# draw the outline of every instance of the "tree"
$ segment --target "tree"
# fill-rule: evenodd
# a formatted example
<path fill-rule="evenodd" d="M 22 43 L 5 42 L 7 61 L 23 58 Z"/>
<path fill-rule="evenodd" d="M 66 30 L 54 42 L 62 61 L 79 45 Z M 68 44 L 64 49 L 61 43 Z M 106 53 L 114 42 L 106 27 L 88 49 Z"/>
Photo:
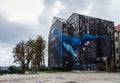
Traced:
<path fill-rule="evenodd" d="M 45 46 L 45 42 L 43 38 L 41 37 L 43 36 L 38 36 L 36 40 L 29 39 L 27 42 L 21 41 L 13 48 L 13 50 L 14 56 L 13 54 L 14 59 L 14 63 L 17 63 L 17 61 L 20 65 L 22 69 L 29 69 L 29 66 L 38 68 L 38 69 L 44 66 L 45 66 L 44 53 Z"/>
<path fill-rule="evenodd" d="M 35 43 L 35 57 L 33 63 L 33 65 L 39 68 L 43 67 L 45 65 L 44 58 L 44 52 L 45 46 L 45 42 L 42 37 L 43 36 L 38 36 Z"/>
<path fill-rule="evenodd" d="M 29 65 L 31 61 L 32 63 L 35 53 L 35 40 L 29 39 L 26 43 L 26 68 L 29 69 Z"/>
<path fill-rule="evenodd" d="M 13 51 L 14 55 L 13 56 L 15 60 L 14 59 L 14 63 L 19 62 L 20 66 L 21 64 L 22 69 L 25 69 L 25 45 L 24 41 L 20 41 L 15 47 L 14 49 L 13 47 Z"/>

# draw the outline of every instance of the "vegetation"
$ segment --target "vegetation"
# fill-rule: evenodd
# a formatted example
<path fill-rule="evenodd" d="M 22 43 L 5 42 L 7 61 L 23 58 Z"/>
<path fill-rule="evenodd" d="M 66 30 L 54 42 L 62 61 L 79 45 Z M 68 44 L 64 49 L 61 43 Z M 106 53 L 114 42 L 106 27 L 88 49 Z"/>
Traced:
<path fill-rule="evenodd" d="M 116 69 L 120 69 L 120 66 L 116 66 Z"/>
<path fill-rule="evenodd" d="M 12 74 L 21 74 L 25 73 L 25 70 L 19 67 L 14 66 L 10 66 L 9 69 L 10 70 L 9 73 Z"/>
<path fill-rule="evenodd" d="M 29 67 L 31 67 L 31 69 L 37 71 L 35 70 L 39 70 L 45 66 L 44 53 L 45 46 L 45 42 L 43 38 L 41 37 L 43 36 L 38 36 L 35 40 L 31 39 L 29 39 L 29 40 L 25 42 L 26 41 L 20 41 L 13 49 L 13 54 L 14 52 L 13 58 L 14 56 L 14 62 L 20 64 L 21 68 L 24 70 L 29 70 Z"/>
<path fill-rule="evenodd" d="M 0 69 L 0 75 L 3 75 L 4 72 L 2 72 L 4 71 Z"/>

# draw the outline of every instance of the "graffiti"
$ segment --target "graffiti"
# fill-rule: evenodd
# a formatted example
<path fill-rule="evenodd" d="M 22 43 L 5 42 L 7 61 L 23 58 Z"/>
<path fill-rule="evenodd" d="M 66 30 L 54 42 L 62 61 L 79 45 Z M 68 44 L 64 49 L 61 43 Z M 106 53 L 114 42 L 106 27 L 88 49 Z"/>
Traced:
<path fill-rule="evenodd" d="M 70 17 L 65 20 L 60 18 L 56 18 L 56 20 L 52 23 L 49 35 L 48 46 L 48 53 L 49 57 L 48 59 L 49 67 L 53 68 L 53 64 L 55 63 L 54 67 L 66 69 L 72 70 L 71 69 L 75 70 L 79 70 L 83 68 L 82 65 L 93 64 L 97 64 L 101 63 L 100 59 L 104 59 L 104 57 L 114 57 L 115 55 L 115 51 L 114 46 L 115 48 L 114 41 L 114 22 L 111 21 L 98 18 L 86 16 L 75 13 L 73 13 Z M 53 58 L 54 60 L 56 62 L 53 62 Z"/>
<path fill-rule="evenodd" d="M 75 57 L 77 57 L 77 55 L 73 49 L 71 45 L 64 42 L 63 41 L 63 45 L 67 50 L 68 51 Z"/>
<path fill-rule="evenodd" d="M 82 38 L 75 38 L 75 37 L 66 36 L 67 35 L 61 34 L 62 32 L 58 30 L 58 28 L 54 28 L 54 32 L 53 33 L 54 33 L 54 35 L 58 35 L 58 41 L 60 41 L 61 38 L 62 38 L 62 43 L 65 49 L 68 51 L 76 58 L 77 57 L 77 54 L 75 53 L 75 51 L 81 48 L 89 41 L 94 40 L 94 39 L 103 39 L 103 38 L 107 38 L 105 36 L 94 36 L 89 34 L 84 34 Z M 59 35 L 58 34 L 59 34 Z M 60 35 L 61 34 L 61 35 Z"/>

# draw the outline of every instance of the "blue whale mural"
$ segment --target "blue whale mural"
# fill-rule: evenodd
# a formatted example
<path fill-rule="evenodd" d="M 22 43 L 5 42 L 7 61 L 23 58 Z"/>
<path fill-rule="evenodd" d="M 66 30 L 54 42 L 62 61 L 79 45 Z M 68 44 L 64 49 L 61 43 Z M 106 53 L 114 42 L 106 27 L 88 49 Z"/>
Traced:
<path fill-rule="evenodd" d="M 86 42 L 96 39 L 103 39 L 107 37 L 103 36 L 96 36 L 88 34 L 84 34 L 82 38 L 78 38 L 64 35 L 63 33 L 62 35 L 62 33 L 57 27 L 53 29 L 53 34 L 56 35 L 56 36 L 59 42 L 60 41 L 62 40 L 62 44 L 66 50 L 70 52 L 72 56 L 74 56 L 75 59 L 77 56 L 76 52 L 75 51 L 81 48 L 85 45 Z"/>

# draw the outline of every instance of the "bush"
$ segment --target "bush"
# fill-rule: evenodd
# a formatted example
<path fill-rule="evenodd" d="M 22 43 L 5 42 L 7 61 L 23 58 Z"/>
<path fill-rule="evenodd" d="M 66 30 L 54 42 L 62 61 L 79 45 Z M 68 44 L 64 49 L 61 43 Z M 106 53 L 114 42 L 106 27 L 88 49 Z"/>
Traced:
<path fill-rule="evenodd" d="M 24 74 L 25 73 L 25 69 L 18 68 L 17 73 L 20 74 Z"/>
<path fill-rule="evenodd" d="M 9 68 L 10 72 L 10 74 L 21 74 L 25 73 L 25 70 L 19 67 L 14 66 L 10 66 Z"/>
<path fill-rule="evenodd" d="M 40 68 L 39 72 L 40 71 L 49 71 L 49 69 L 47 68 Z"/>
<path fill-rule="evenodd" d="M 10 66 L 9 69 L 11 74 L 17 73 L 17 67 L 15 66 Z"/>
<path fill-rule="evenodd" d="M 0 75 L 3 75 L 4 73 L 0 68 Z"/>
<path fill-rule="evenodd" d="M 116 69 L 120 69 L 120 66 L 116 66 Z"/>

